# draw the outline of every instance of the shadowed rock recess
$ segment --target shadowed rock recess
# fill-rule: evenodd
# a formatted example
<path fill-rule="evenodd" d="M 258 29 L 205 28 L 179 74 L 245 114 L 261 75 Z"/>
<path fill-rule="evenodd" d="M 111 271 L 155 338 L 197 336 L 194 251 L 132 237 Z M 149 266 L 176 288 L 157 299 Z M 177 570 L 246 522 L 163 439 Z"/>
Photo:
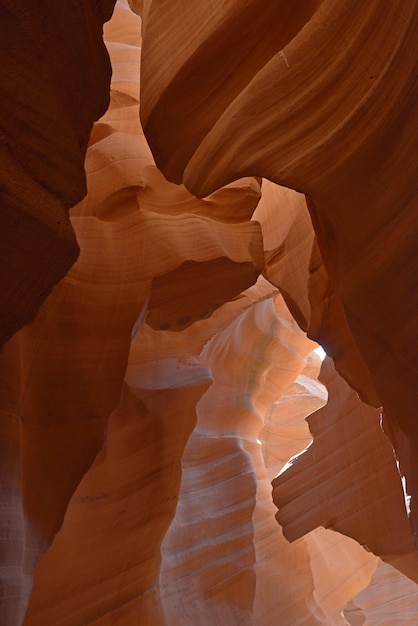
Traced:
<path fill-rule="evenodd" d="M 225 0 L 218 2 L 171 0 L 4 1 L 0 3 L 0 157 L 1 161 L 0 378 L 0 624 L 6 626 L 414 626 L 418 623 L 418 419 L 418 334 L 417 81 L 418 0 Z M 328 354 L 321 363 L 318 343 Z"/>

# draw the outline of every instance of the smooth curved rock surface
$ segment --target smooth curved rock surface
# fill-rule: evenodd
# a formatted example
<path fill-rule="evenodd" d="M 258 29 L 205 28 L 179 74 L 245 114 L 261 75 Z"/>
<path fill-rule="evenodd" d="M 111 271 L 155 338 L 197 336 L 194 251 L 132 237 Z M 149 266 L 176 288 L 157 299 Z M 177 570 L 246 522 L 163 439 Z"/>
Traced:
<path fill-rule="evenodd" d="M 413 626 L 418 618 L 418 599 L 417 586 L 401 576 L 397 570 L 380 561 L 371 579 L 369 586 L 354 598 L 346 608 L 344 612 L 344 616 L 349 624 L 353 626 L 373 624 L 375 626 L 390 624 L 402 624 L 406 626 Z"/>
<path fill-rule="evenodd" d="M 363 404 L 357 396 L 336 373 L 331 361 L 328 357 L 323 363 L 319 380 L 325 384 L 329 394 L 326 406 L 313 413 L 307 418 L 313 438 L 312 444 L 301 454 L 293 458 L 280 474 L 273 480 L 273 498 L 279 509 L 277 518 L 289 540 L 295 540 L 318 526 L 331 528 L 352 537 L 367 549 L 398 568 L 417 582 L 417 553 L 411 528 L 409 524 L 399 472 L 394 462 L 393 448 L 381 428 L 381 415 L 379 411 Z M 379 492 L 380 498 L 372 497 Z"/>
<path fill-rule="evenodd" d="M 373 319 L 372 301 L 383 289 L 382 269 L 388 259 L 406 260 L 404 289 L 413 280 L 408 247 L 397 252 L 393 239 L 378 254 L 376 246 L 389 206 L 407 186 L 411 170 L 405 166 L 398 180 L 379 186 L 366 166 L 376 164 L 376 174 L 392 174 L 398 147 L 410 151 L 413 134 L 399 136 L 387 122 L 397 98 L 407 107 L 411 56 L 369 131 L 369 145 L 360 131 L 410 44 L 410 5 L 372 1 L 353 10 L 355 3 L 303 2 L 269 4 L 226 2 L 215 12 L 209 4 L 155 0 L 120 0 L 104 33 L 113 68 L 109 110 L 92 129 L 86 159 L 88 195 L 71 210 L 71 218 L 81 256 L 42 305 L 35 320 L 9 339 L 0 357 L 1 452 L 0 526 L 2 554 L 0 621 L 10 626 L 208 625 L 295 626 L 415 623 L 417 556 L 398 466 L 407 477 L 408 493 L 415 489 L 414 438 L 385 402 L 384 426 L 395 446 L 398 459 L 380 426 L 381 378 L 366 335 L 361 336 L 350 312 L 357 296 L 365 298 L 360 320 Z M 146 130 L 161 141 L 162 152 L 156 155 L 166 174 L 184 171 L 189 187 L 206 158 L 215 158 L 199 181 L 214 184 L 213 192 L 200 199 L 164 177 L 156 165 L 139 123 L 140 21 L 129 7 L 144 16 L 144 111 L 149 113 Z M 261 179 L 252 162 L 279 167 L 290 153 L 272 154 L 282 141 L 295 152 L 292 170 L 277 178 L 297 191 Z M 356 115 L 319 145 L 320 135 L 367 92 Z M 308 335 L 319 338 L 336 364 L 323 365 L 324 388 L 318 380 L 319 363 Z M 350 268 L 367 243 L 374 261 L 350 283 Z M 396 151 L 385 162 L 370 160 L 380 140 Z M 389 267 L 385 311 L 379 333 L 394 313 Z M 370 64 L 382 74 L 372 87 L 358 71 Z M 249 175 L 242 178 L 236 161 L 250 156 Z M 320 99 L 329 80 L 335 87 L 335 101 Z M 358 214 L 370 227 L 363 234 L 349 218 Z M 395 225 L 403 231 L 405 215 L 397 203 Z M 212 65 L 214 50 L 224 50 L 225 64 Z M 372 275 L 377 280 L 369 294 L 364 285 Z M 272 104 L 260 124 L 260 105 Z M 219 173 L 232 179 L 218 188 Z M 332 44 L 339 53 L 327 65 Z M 254 97 L 254 84 L 266 98 Z M 396 37 L 400 48 L 390 55 Z M 276 122 L 285 133 L 275 136 Z M 404 315 L 413 310 L 413 295 Z M 412 321 L 406 332 L 415 337 Z M 217 153 L 221 138 L 226 151 Z"/>
<path fill-rule="evenodd" d="M 0 53 L 0 79 L 2 94 L 0 105 L 0 162 L 1 208 L 0 227 L 2 238 L 0 285 L 0 346 L 20 328 L 34 318 L 38 309 L 53 287 L 66 273 L 78 256 L 78 246 L 67 211 L 86 194 L 84 159 L 92 124 L 106 111 L 109 100 L 110 64 L 102 38 L 102 26 L 111 16 L 115 0 L 73 0 L 63 3 L 50 0 L 29 4 L 20 0 L 5 0 L 0 7 L 1 40 Z"/>
<path fill-rule="evenodd" d="M 69 625 L 122 623 L 211 625 L 215 616 L 224 623 L 241 624 L 347 623 L 340 616 L 348 601 L 367 585 L 378 560 L 345 537 L 321 529 L 296 544 L 288 544 L 274 520 L 274 507 L 270 495 L 270 478 L 287 457 L 289 445 L 280 429 L 297 438 L 296 450 L 310 439 L 302 416 L 325 401 L 324 389 L 311 377 L 319 367 L 311 360 L 304 369 L 305 358 L 312 346 L 292 320 L 281 298 L 269 298 L 270 285 L 250 289 L 243 299 L 222 306 L 210 319 L 191 326 L 180 341 L 177 333 L 154 331 L 144 324 L 132 345 L 122 401 L 111 417 L 106 445 L 81 483 L 70 504 L 62 529 L 39 567 L 25 625 L 53 622 Z M 277 603 L 277 586 L 284 588 Z M 247 375 L 234 376 L 235 367 Z"/>
<path fill-rule="evenodd" d="M 375 406 L 383 405 L 392 430 L 400 428 L 410 443 L 396 448 L 412 499 L 416 496 L 414 474 L 410 469 L 417 455 L 418 427 L 415 415 L 418 398 L 416 377 L 418 322 L 416 185 L 417 119 L 416 68 L 417 2 L 376 0 L 359 4 L 357 0 L 296 3 L 286 10 L 283 3 L 247 3 L 245 11 L 237 0 L 226 3 L 215 13 L 213 5 L 181 3 L 152 0 L 144 16 L 143 79 L 141 108 L 144 128 L 159 167 L 171 180 L 183 181 L 192 192 L 202 196 L 229 182 L 248 175 L 262 176 L 305 194 L 337 311 L 330 311 L 330 329 L 315 329 L 311 336 L 327 345 L 327 337 L 336 332 L 334 316 L 343 317 L 371 376 Z M 356 370 L 351 365 L 345 379 L 356 384 Z"/>

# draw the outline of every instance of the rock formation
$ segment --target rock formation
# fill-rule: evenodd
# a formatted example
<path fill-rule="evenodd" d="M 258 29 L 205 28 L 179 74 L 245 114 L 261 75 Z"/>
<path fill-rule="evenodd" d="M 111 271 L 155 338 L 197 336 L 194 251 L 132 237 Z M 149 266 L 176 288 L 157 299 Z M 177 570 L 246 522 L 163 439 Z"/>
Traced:
<path fill-rule="evenodd" d="M 114 0 L 72 0 L 64 3 L 47 0 L 29 5 L 23 0 L 3 0 L 0 9 L 1 39 L 0 77 L 2 88 L 0 107 L 0 143 L 2 206 L 1 218 L 2 250 L 0 329 L 0 346 L 22 326 L 33 319 L 39 307 L 57 281 L 62 278 L 77 258 L 78 247 L 68 216 L 68 209 L 83 198 L 86 191 L 83 163 L 92 123 L 106 111 L 108 100 L 110 64 L 102 39 L 102 24 L 111 17 Z"/>
<path fill-rule="evenodd" d="M 0 623 L 9 626 L 139 625 L 144 626 L 275 625 L 415 625 L 418 620 L 418 559 L 415 544 L 416 427 L 415 423 L 417 308 L 413 159 L 414 141 L 416 2 L 308 0 L 302 2 L 186 3 L 175 0 L 118 0 L 110 22 L 111 2 L 73 1 L 62 6 L 43 1 L 32 15 L 21 3 L 5 2 L 0 12 L 9 26 L 2 81 L 5 87 L 3 139 L 4 211 L 0 373 L 1 446 L 1 548 Z M 322 364 L 314 351 L 319 342 L 329 355 Z M 108 52 L 113 67 L 108 100 Z"/>
<path fill-rule="evenodd" d="M 329 345 L 327 334 L 338 334 L 337 323 L 343 319 L 371 376 L 366 390 L 356 379 L 363 376 L 354 362 L 343 374 L 370 404 L 385 406 L 385 416 L 411 495 L 413 520 L 418 431 L 415 410 L 418 400 L 416 377 L 418 323 L 416 182 L 417 122 L 416 44 L 418 11 L 416 2 L 376 0 L 362 4 L 355 0 L 341 3 L 330 0 L 297 3 L 271 2 L 262 11 L 257 0 L 248 1 L 244 12 L 240 0 L 230 0 L 218 11 L 213 4 L 172 1 L 168 12 L 165 1 L 153 0 L 146 5 L 143 52 L 142 118 L 147 138 L 163 173 L 171 180 L 184 183 L 194 193 L 202 196 L 245 175 L 258 175 L 305 193 L 330 285 L 321 293 L 322 323 L 306 330 L 334 357 L 339 354 L 346 332 L 342 330 L 338 345 Z M 196 22 L 203 27 L 193 29 Z"/>

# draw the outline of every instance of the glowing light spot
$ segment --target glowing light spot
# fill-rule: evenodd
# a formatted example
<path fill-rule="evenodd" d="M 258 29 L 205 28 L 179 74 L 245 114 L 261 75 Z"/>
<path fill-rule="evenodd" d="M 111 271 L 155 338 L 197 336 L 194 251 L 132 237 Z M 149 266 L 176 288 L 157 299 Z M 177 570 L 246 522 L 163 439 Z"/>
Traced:
<path fill-rule="evenodd" d="M 317 354 L 321 360 L 322 361 L 324 360 L 327 355 L 323 348 L 320 346 L 318 346 L 318 347 L 314 349 L 315 354 Z"/>

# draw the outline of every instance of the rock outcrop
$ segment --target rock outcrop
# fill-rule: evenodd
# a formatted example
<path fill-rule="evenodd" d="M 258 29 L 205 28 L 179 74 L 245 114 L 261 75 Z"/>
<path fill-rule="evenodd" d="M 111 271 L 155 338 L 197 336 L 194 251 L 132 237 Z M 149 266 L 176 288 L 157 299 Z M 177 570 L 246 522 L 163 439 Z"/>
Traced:
<path fill-rule="evenodd" d="M 110 64 L 102 38 L 102 26 L 111 16 L 115 0 L 73 0 L 63 3 L 50 0 L 29 4 L 23 0 L 3 0 L 0 9 L 1 39 L 0 62 L 0 78 L 2 93 L 0 104 L 0 158 L 2 262 L 0 277 L 0 346 L 21 327 L 33 319 L 39 307 L 54 286 L 65 274 L 77 258 L 78 247 L 67 211 L 85 195 L 84 157 L 92 125 L 107 109 L 110 77 Z"/>
<path fill-rule="evenodd" d="M 215 13 L 213 5 L 172 3 L 167 14 L 164 1 L 152 0 L 145 14 L 141 111 L 145 132 L 160 168 L 172 180 L 183 181 L 192 192 L 202 196 L 244 175 L 262 176 L 305 194 L 320 249 L 311 255 L 310 283 L 311 317 L 301 323 L 311 337 L 319 341 L 334 359 L 344 378 L 373 406 L 384 405 L 384 425 L 393 442 L 410 497 L 412 525 L 416 527 L 414 500 L 418 435 L 415 413 L 418 397 L 416 377 L 418 322 L 416 184 L 415 154 L 417 149 L 416 43 L 418 4 L 377 0 L 361 5 L 355 0 L 343 4 L 328 0 L 304 3 L 271 3 L 261 12 L 257 0 L 247 3 L 245 11 L 233 0 Z M 302 313 L 290 298 L 289 305 L 299 322 Z M 194 20 L 204 25 L 199 30 L 190 28 Z M 162 60 L 168 56 L 172 59 L 169 68 Z M 187 28 L 194 34 L 187 39 L 184 34 Z M 215 62 L 221 50 L 223 63 Z M 168 16 L 177 15 L 175 26 Z"/>
<path fill-rule="evenodd" d="M 355 365 L 343 373 L 368 402 L 385 407 L 386 420 L 408 485 L 408 494 L 414 499 L 418 433 L 415 413 L 418 400 L 416 377 L 418 322 L 416 184 L 417 121 L 416 44 L 418 11 L 416 2 L 374 0 L 369 3 L 324 1 L 296 3 L 274 2 L 261 9 L 258 0 L 247 3 L 244 11 L 239 0 L 230 0 L 219 10 L 210 4 L 173 2 L 168 9 L 162 0 L 151 0 L 145 13 L 141 110 L 145 133 L 161 170 L 172 180 L 184 183 L 194 193 L 203 196 L 241 176 L 258 175 L 305 193 L 329 282 L 321 298 L 326 327 L 309 333 L 329 350 L 327 334 L 336 334 L 336 318 L 343 318 L 369 372 L 372 386 L 367 392 L 358 384 Z"/>

